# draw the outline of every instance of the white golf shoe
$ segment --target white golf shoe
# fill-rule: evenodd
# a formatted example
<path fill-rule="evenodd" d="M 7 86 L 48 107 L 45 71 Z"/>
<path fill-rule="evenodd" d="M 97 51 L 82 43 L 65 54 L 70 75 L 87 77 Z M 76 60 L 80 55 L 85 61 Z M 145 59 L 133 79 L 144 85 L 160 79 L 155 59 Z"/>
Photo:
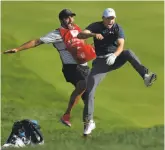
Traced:
<path fill-rule="evenodd" d="M 90 134 L 91 134 L 92 130 L 94 130 L 96 127 L 95 122 L 92 120 L 88 121 L 90 122 L 85 123 L 84 134 L 84 136 L 86 136 Z"/>
<path fill-rule="evenodd" d="M 153 73 L 149 73 L 151 74 L 145 74 L 144 77 L 144 83 L 147 87 L 152 85 L 157 78 L 157 75 Z"/>

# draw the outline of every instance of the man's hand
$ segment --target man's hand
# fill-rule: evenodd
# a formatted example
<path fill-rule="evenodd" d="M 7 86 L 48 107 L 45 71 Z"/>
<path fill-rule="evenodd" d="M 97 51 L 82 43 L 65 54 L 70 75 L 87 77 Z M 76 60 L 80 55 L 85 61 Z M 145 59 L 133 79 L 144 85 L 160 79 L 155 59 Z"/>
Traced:
<path fill-rule="evenodd" d="M 101 40 L 105 38 L 101 35 L 103 34 L 95 34 L 95 38 L 98 40 Z"/>
<path fill-rule="evenodd" d="M 7 50 L 3 52 L 2 53 L 2 54 L 15 53 L 19 50 L 16 49 L 9 49 L 11 50 Z"/>
<path fill-rule="evenodd" d="M 109 66 L 114 64 L 117 56 L 113 53 L 110 53 L 106 60 L 106 64 L 109 65 Z"/>

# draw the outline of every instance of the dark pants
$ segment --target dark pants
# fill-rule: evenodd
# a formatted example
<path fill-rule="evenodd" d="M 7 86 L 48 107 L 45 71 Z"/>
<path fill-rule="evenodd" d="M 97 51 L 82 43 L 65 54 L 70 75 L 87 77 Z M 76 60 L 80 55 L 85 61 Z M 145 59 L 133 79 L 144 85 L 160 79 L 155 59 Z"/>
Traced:
<path fill-rule="evenodd" d="M 81 80 L 85 80 L 83 81 L 87 80 L 87 77 L 90 71 L 90 68 L 88 66 L 84 66 L 75 64 L 67 64 L 63 65 L 62 71 L 66 80 L 66 81 L 72 83 L 76 88 L 77 83 Z M 86 93 L 85 91 L 82 96 L 83 101 L 84 100 L 87 94 Z"/>
<path fill-rule="evenodd" d="M 94 96 L 96 88 L 98 85 L 106 75 L 107 73 L 117 69 L 121 67 L 128 61 L 139 74 L 142 78 L 144 78 L 144 74 L 148 72 L 148 69 L 143 66 L 140 62 L 136 55 L 130 50 L 124 50 L 116 59 L 116 60 L 114 64 L 110 66 L 106 64 L 106 58 L 98 58 L 93 61 L 92 68 L 90 73 L 88 77 L 87 84 L 86 94 L 87 93 L 85 100 L 85 103 L 83 115 L 83 120 L 84 122 L 93 119 L 94 105 Z"/>

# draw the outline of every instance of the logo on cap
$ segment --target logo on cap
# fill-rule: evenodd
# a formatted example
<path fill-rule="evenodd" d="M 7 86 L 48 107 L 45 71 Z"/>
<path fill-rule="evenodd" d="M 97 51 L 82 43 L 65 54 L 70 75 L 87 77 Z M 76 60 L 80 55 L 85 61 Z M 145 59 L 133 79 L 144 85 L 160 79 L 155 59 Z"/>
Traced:
<path fill-rule="evenodd" d="M 116 19 L 116 14 L 114 10 L 115 9 L 110 8 L 108 8 L 104 10 L 103 15 L 103 16 L 107 18 L 110 17 L 115 17 Z"/>

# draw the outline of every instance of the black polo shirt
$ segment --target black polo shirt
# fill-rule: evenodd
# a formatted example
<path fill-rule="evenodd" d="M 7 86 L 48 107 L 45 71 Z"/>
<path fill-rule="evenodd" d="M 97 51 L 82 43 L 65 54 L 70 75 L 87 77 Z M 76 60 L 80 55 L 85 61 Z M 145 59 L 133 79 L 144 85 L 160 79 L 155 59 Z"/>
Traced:
<path fill-rule="evenodd" d="M 104 39 L 102 40 L 97 40 L 94 36 L 94 43 L 97 56 L 105 55 L 110 53 L 114 53 L 116 50 L 118 45 L 117 44 L 117 39 L 121 38 L 125 38 L 124 35 L 124 33 L 121 27 L 116 23 L 113 25 L 111 29 L 106 28 L 103 23 L 102 21 L 100 22 L 96 22 L 89 25 L 86 29 L 91 31 L 93 33 L 99 33 L 103 35 Z"/>

